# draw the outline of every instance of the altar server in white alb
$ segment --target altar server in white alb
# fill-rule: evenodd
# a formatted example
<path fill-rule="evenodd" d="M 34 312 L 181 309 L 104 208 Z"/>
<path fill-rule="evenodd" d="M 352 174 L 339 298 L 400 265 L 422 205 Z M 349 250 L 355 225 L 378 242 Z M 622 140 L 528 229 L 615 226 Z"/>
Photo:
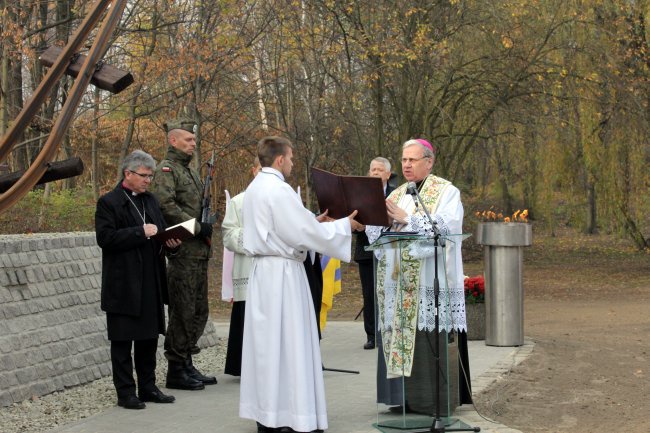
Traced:
<path fill-rule="evenodd" d="M 290 175 L 292 168 L 293 147 L 288 139 L 270 136 L 262 139 L 258 145 L 258 157 L 263 168 L 245 191 L 243 209 L 243 245 L 247 254 L 254 256 L 247 290 L 242 361 L 240 399 L 240 417 L 257 421 L 258 432 L 294 431 L 299 432 L 323 431 L 328 427 L 322 366 L 316 320 L 308 283 L 303 264 L 309 249 L 349 262 L 351 255 L 351 230 L 360 226 L 354 219 L 356 211 L 346 218 L 331 220 L 324 213 L 317 218 L 303 206 L 299 197 L 284 179 Z"/>

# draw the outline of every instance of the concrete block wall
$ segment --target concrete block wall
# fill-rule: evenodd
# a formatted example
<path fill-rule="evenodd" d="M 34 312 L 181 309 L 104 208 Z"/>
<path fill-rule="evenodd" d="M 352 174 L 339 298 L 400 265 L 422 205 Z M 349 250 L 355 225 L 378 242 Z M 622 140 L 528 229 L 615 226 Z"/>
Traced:
<path fill-rule="evenodd" d="M 27 399 L 89 382 L 111 374 L 109 343 L 106 337 L 105 313 L 100 310 L 101 266 L 101 251 L 96 242 L 94 232 L 67 233 L 0 236 L 0 405 L 5 406 Z M 218 341 L 213 324 L 209 322 L 203 337 L 199 343 L 203 347 L 215 345 Z"/>

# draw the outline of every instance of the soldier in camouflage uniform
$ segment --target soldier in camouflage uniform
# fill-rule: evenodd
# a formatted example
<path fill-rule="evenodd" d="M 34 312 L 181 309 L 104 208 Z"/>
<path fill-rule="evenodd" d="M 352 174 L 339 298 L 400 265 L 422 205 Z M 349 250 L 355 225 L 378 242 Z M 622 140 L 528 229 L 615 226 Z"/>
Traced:
<path fill-rule="evenodd" d="M 204 330 L 208 318 L 207 279 L 208 260 L 211 254 L 210 243 L 213 226 L 207 223 L 200 223 L 203 186 L 199 173 L 189 166 L 196 146 L 195 136 L 196 124 L 191 121 L 174 120 L 165 125 L 169 145 L 165 159 L 157 166 L 150 189 L 159 200 L 162 212 L 168 226 L 175 225 L 193 218 L 197 219 L 195 230 L 196 236 L 183 242 L 178 253 L 173 256 L 168 256 L 167 277 L 169 294 L 169 322 L 164 344 L 165 356 L 168 361 L 166 388 L 193 390 L 204 389 L 204 384 L 217 384 L 217 378 L 203 375 L 193 365 L 191 356 L 199 352 L 197 343 Z"/>

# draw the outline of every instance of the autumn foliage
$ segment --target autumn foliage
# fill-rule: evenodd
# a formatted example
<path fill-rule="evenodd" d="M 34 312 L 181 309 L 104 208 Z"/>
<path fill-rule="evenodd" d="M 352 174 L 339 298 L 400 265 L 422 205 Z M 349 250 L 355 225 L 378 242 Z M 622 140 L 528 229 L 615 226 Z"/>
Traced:
<path fill-rule="evenodd" d="M 650 228 L 649 175 L 650 75 L 646 1 L 600 0 L 578 1 L 407 0 L 217 1 L 138 0 L 130 2 L 104 61 L 133 73 L 136 82 L 117 96 L 90 87 L 57 158 L 80 156 L 88 167 L 83 177 L 49 186 L 56 189 L 86 188 L 98 195 L 116 183 L 122 157 L 138 147 L 161 159 L 166 147 L 163 124 L 168 118 L 189 117 L 200 123 L 199 152 L 204 161 L 213 149 L 218 153 L 218 176 L 213 195 L 223 201 L 223 188 L 235 193 L 244 189 L 257 140 L 268 133 L 288 136 L 296 145 L 294 185 L 301 185 L 304 199 L 311 208 L 316 206 L 310 191 L 309 168 L 315 166 L 338 173 L 365 175 L 370 159 L 379 155 L 389 158 L 398 177 L 401 144 L 411 137 L 425 137 L 438 146 L 434 173 L 460 186 L 464 203 L 489 204 L 467 208 L 468 215 L 492 205 L 512 220 L 517 209 L 529 209 L 529 218 L 553 231 L 566 224 L 591 234 L 600 231 L 624 235 L 640 249 L 647 248 Z M 0 133 L 4 132 L 47 71 L 38 61 L 38 54 L 51 44 L 64 44 L 88 10 L 90 0 L 47 2 L 2 2 Z M 24 169 L 42 147 L 73 80 L 62 79 L 7 161 L 7 171 Z"/>

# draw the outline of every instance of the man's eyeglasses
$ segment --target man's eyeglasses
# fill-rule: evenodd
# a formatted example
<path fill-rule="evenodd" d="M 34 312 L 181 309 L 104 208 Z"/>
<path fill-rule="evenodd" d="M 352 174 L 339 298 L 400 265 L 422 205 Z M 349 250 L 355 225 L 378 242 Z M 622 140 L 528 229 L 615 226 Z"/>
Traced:
<path fill-rule="evenodd" d="M 153 180 L 154 176 L 155 175 L 149 174 L 144 174 L 129 170 L 128 170 L 130 173 L 135 174 L 141 177 L 141 178 L 145 178 L 149 180 Z"/>
<path fill-rule="evenodd" d="M 401 161 L 402 164 L 408 164 L 406 163 L 412 164 L 426 158 L 430 158 L 428 156 L 424 156 L 420 158 L 402 158 Z"/>

